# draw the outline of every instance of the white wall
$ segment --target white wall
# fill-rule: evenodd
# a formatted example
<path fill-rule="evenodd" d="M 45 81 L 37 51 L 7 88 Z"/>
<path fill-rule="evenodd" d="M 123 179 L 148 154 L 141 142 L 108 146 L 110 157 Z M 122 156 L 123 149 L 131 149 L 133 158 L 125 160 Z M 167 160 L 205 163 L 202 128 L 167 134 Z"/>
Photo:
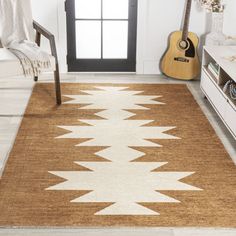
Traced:
<path fill-rule="evenodd" d="M 160 59 L 167 47 L 167 39 L 170 32 L 180 29 L 183 18 L 183 12 L 185 0 L 138 0 L 138 29 L 137 52 L 137 73 L 142 74 L 156 74 L 160 73 L 159 68 Z M 50 30 L 56 35 L 59 58 L 61 71 L 65 73 L 67 69 L 66 62 L 66 22 L 64 8 L 64 0 L 32 0 L 33 14 L 35 19 L 37 20 Z M 209 31 L 210 24 L 209 23 L 209 16 L 201 9 L 199 7 L 194 0 L 192 10 L 190 25 L 190 30 L 198 34 L 201 40 L 205 34 L 205 33 Z M 225 13 L 225 21 L 224 32 L 228 35 L 236 35 L 236 0 L 226 0 L 227 6 Z M 208 23 L 205 22 L 208 18 Z"/>
<path fill-rule="evenodd" d="M 144 74 L 153 74 L 160 73 L 158 65 L 163 54 L 167 47 L 167 39 L 170 32 L 180 29 L 183 20 L 185 0 L 139 0 L 138 34 L 137 65 L 137 73 Z M 201 38 L 201 46 L 204 41 L 204 36 L 210 29 L 209 18 L 210 20 L 210 15 L 205 13 L 194 0 L 193 3 L 190 24 L 190 30 L 196 33 Z M 236 35 L 236 26 L 234 26 L 236 19 L 236 0 L 227 0 L 227 7 L 225 13 L 225 21 L 224 32 L 228 35 Z"/>

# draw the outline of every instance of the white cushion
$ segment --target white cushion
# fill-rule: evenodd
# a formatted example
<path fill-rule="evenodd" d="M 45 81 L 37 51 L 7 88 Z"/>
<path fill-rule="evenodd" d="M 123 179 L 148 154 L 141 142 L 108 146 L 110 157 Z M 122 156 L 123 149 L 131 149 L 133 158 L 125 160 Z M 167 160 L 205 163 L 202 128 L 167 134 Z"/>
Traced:
<path fill-rule="evenodd" d="M 23 71 L 21 64 L 17 57 L 7 49 L 5 48 L 0 48 L 0 78 L 5 77 L 9 77 L 22 75 L 24 74 Z M 51 68 L 49 68 L 42 71 L 44 72 L 50 72 L 55 70 L 55 58 L 52 56 L 50 56 Z"/>

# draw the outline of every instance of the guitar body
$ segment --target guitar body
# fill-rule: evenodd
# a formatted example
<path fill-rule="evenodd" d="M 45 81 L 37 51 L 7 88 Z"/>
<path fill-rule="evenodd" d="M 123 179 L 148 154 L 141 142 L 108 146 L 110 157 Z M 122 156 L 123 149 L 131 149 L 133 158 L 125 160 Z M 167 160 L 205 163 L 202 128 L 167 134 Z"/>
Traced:
<path fill-rule="evenodd" d="M 176 31 L 171 34 L 169 38 L 169 45 L 167 50 L 162 59 L 161 64 L 161 69 L 164 74 L 169 77 L 182 80 L 191 80 L 197 77 L 200 73 L 200 65 L 199 58 L 197 54 L 197 50 L 199 42 L 198 38 L 193 32 L 188 32 L 187 40 L 185 41 L 182 40 L 182 36 L 183 32 L 181 31 Z"/>

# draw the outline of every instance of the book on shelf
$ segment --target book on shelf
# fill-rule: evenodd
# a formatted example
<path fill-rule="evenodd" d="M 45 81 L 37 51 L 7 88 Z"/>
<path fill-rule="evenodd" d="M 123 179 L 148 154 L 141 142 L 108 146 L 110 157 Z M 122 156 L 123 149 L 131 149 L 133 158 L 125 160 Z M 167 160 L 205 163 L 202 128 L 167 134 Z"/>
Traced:
<path fill-rule="evenodd" d="M 208 69 L 218 82 L 219 79 L 220 71 L 220 68 L 218 64 L 217 63 L 213 63 L 211 61 L 208 65 L 207 69 L 208 67 Z"/>

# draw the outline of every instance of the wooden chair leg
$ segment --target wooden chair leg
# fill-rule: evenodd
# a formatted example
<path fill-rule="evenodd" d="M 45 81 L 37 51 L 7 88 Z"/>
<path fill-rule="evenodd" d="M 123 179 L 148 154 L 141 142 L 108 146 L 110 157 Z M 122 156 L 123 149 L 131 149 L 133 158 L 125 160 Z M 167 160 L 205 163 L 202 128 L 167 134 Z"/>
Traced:
<path fill-rule="evenodd" d="M 56 95 L 56 101 L 58 105 L 61 105 L 61 94 L 60 81 L 60 77 L 58 65 L 56 65 L 56 70 L 54 72 L 55 89 Z M 38 76 L 35 76 L 34 79 L 35 82 L 39 81 L 38 80 Z"/>
<path fill-rule="evenodd" d="M 57 63 L 56 65 L 56 70 L 54 72 L 55 88 L 56 94 L 56 100 L 58 105 L 61 105 L 61 93 L 60 80 L 59 67 Z"/>
<path fill-rule="evenodd" d="M 54 36 L 52 35 L 50 38 L 50 43 L 52 55 L 54 56 L 56 65 L 56 69 L 54 73 L 55 86 L 56 98 L 57 104 L 60 105 L 61 103 L 61 94 L 60 79 L 59 66 L 57 52 L 55 40 Z"/>

